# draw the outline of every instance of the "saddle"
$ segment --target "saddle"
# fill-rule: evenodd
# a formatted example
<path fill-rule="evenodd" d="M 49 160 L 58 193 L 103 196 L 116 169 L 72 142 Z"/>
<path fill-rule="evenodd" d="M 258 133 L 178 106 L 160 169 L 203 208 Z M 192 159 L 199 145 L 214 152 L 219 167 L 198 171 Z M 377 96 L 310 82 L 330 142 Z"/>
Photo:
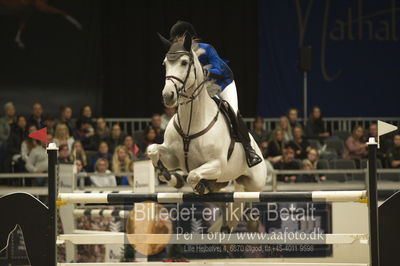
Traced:
<path fill-rule="evenodd" d="M 219 109 L 220 113 L 224 116 L 229 132 L 231 140 L 228 151 L 227 159 L 229 160 L 234 150 L 234 147 L 236 142 L 240 142 L 239 139 L 237 128 L 237 124 L 236 120 L 237 120 L 236 114 L 235 112 L 227 101 L 223 100 L 218 97 L 215 96 L 211 98 L 215 101 L 215 102 Z"/>

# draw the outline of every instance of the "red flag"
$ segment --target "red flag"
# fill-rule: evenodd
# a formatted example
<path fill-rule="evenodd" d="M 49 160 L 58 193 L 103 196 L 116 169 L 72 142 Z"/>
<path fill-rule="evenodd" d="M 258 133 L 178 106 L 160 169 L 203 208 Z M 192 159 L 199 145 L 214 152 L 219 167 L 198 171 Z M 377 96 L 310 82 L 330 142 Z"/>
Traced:
<path fill-rule="evenodd" d="M 29 134 L 29 137 L 34 139 L 39 140 L 45 143 L 47 148 L 47 128 L 45 128 L 47 127 L 43 128 L 39 130 L 33 132 Z"/>

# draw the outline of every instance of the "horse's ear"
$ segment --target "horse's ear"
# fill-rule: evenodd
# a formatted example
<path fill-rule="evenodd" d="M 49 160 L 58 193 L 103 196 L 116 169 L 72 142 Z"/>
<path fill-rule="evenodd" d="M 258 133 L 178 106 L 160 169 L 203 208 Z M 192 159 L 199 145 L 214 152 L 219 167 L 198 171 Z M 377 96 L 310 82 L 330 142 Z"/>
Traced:
<path fill-rule="evenodd" d="M 164 37 L 159 33 L 157 33 L 166 50 L 168 51 L 169 50 L 171 46 L 171 42 Z"/>
<path fill-rule="evenodd" d="M 192 36 L 188 33 L 186 33 L 185 36 L 184 43 L 184 47 L 186 51 L 191 52 L 192 42 Z"/>

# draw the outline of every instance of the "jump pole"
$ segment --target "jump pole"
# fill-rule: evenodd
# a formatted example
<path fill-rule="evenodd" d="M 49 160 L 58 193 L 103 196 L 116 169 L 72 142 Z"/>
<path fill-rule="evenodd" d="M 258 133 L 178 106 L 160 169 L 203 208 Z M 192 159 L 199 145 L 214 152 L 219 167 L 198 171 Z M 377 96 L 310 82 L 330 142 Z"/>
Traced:
<path fill-rule="evenodd" d="M 367 191 L 324 191 L 302 192 L 243 192 L 211 193 L 204 195 L 200 195 L 193 193 L 184 192 L 168 193 L 81 193 L 60 193 L 58 196 L 58 204 L 91 203 L 114 204 L 129 204 L 141 202 L 171 203 L 194 202 L 359 202 L 364 203 L 367 196 Z"/>
<path fill-rule="evenodd" d="M 377 181 L 377 171 L 376 167 L 377 163 L 376 158 L 377 150 L 379 147 L 380 136 L 387 134 L 398 129 L 396 126 L 386 123 L 382 121 L 378 120 L 377 123 L 378 129 L 377 140 L 373 137 L 369 138 L 368 144 L 368 176 L 367 180 L 368 184 L 368 199 L 369 221 L 370 264 L 372 266 L 380 266 L 379 241 L 379 221 L 378 204 Z"/>
<path fill-rule="evenodd" d="M 50 143 L 47 148 L 48 160 L 48 195 L 49 217 L 48 232 L 49 232 L 48 255 L 48 265 L 57 265 L 57 249 L 56 245 L 57 241 L 57 211 L 56 207 L 57 181 L 57 172 L 56 168 L 57 164 L 57 155 L 58 149 L 55 143 Z"/>

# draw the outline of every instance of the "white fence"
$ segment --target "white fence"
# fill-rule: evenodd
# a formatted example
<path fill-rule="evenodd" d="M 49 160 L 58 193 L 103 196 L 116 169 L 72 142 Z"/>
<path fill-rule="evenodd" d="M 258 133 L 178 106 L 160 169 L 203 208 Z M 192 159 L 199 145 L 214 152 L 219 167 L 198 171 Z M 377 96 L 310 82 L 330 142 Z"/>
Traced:
<path fill-rule="evenodd" d="M 335 131 L 350 131 L 356 125 L 360 125 L 366 128 L 371 124 L 377 122 L 377 120 L 382 120 L 391 124 L 399 126 L 400 124 L 400 117 L 325 117 L 324 120 L 325 128 L 332 133 Z M 150 118 L 105 118 L 106 121 L 109 126 L 116 123 L 120 124 L 123 131 L 128 134 L 132 134 L 137 131 L 141 131 L 145 129 L 150 123 Z M 279 118 L 264 118 L 265 128 L 268 131 L 275 129 Z M 254 118 L 244 118 L 249 128 L 252 129 L 253 125 Z M 304 119 L 300 119 L 301 122 Z"/>

